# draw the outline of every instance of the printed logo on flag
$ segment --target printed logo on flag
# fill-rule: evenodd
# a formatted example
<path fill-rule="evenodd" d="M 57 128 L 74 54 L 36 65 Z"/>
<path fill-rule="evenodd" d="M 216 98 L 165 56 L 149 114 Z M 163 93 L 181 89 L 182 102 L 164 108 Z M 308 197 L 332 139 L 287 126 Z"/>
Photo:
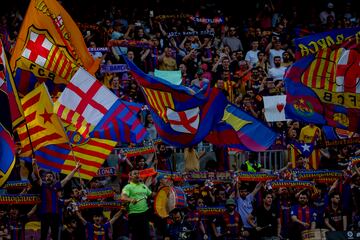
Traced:
<path fill-rule="evenodd" d="M 43 77 L 53 79 L 56 77 L 62 81 L 57 83 L 67 83 L 71 78 L 74 74 L 77 68 L 75 59 L 73 59 L 67 49 L 67 48 L 56 44 L 55 40 L 52 37 L 46 30 L 40 30 L 32 26 L 28 29 L 28 33 L 21 56 L 17 61 L 16 65 L 24 70 L 28 70 L 32 72 L 38 77 Z"/>
<path fill-rule="evenodd" d="M 177 112 L 169 108 L 167 108 L 166 115 L 171 127 L 174 131 L 185 133 L 195 134 L 197 132 L 200 120 L 200 118 L 199 114 L 200 110 L 199 107 L 195 107 L 197 108 L 194 108 L 179 112 Z"/>

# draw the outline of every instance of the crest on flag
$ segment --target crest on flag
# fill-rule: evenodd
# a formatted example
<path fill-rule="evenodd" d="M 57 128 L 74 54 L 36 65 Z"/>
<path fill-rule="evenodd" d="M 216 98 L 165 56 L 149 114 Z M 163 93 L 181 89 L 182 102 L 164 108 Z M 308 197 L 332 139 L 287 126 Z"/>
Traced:
<path fill-rule="evenodd" d="M 177 112 L 169 108 L 167 108 L 166 115 L 171 127 L 174 131 L 185 133 L 195 134 L 198 129 L 200 118 L 199 114 L 200 110 L 199 107 L 195 107 L 197 108 L 194 108 L 179 112 Z"/>
<path fill-rule="evenodd" d="M 57 44 L 48 31 L 36 29 L 33 25 L 28 29 L 28 33 L 21 56 L 17 61 L 16 64 L 19 68 L 33 72 L 38 77 L 44 77 L 52 79 L 57 83 L 63 83 L 65 84 L 70 81 L 77 68 L 75 61 L 66 47 Z"/>
<path fill-rule="evenodd" d="M 358 100 L 360 99 L 360 56 L 358 50 L 360 45 L 356 36 L 351 36 L 343 44 L 334 45 L 324 49 L 320 49 L 315 53 L 302 58 L 294 63 L 287 71 L 284 77 L 287 95 L 286 101 L 285 114 L 287 118 L 345 129 L 349 131 L 358 132 L 360 128 L 360 112 Z"/>
<path fill-rule="evenodd" d="M 99 66 L 100 60 L 95 60 L 89 53 L 81 32 L 75 22 L 58 1 L 48 0 L 31 0 L 21 26 L 10 62 L 11 69 L 15 72 L 15 83 L 20 94 L 25 95 L 36 87 L 39 83 L 46 82 L 47 86 L 54 84 L 54 88 L 50 89 L 52 96 L 63 90 L 64 86 L 71 78 L 79 66 L 86 68 L 90 73 L 95 73 Z M 32 73 L 36 78 L 30 82 L 29 78 Z"/>

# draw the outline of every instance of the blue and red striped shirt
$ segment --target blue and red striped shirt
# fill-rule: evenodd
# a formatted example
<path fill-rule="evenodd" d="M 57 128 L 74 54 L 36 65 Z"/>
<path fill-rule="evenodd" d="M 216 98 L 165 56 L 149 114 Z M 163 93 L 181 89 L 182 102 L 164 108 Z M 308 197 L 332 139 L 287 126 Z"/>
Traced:
<path fill-rule="evenodd" d="M 316 222 L 316 213 L 313 209 L 308 206 L 304 207 L 298 206 L 300 205 L 296 205 L 291 208 L 291 216 L 295 216 L 301 221 L 309 224 L 310 226 L 311 225 L 312 222 Z M 310 227 L 309 225 L 309 229 Z"/>
<path fill-rule="evenodd" d="M 99 225 L 90 223 L 91 222 L 87 222 L 86 225 L 87 240 L 104 240 L 108 239 L 109 230 L 111 225 L 110 226 L 110 222 L 107 222 L 104 224 Z"/>
<path fill-rule="evenodd" d="M 49 185 L 45 183 L 42 183 L 41 188 L 41 208 L 40 210 L 41 214 L 47 214 L 49 213 L 54 214 L 58 214 L 60 213 L 58 192 L 62 187 L 61 188 L 61 184 L 58 180 L 55 184 Z"/>

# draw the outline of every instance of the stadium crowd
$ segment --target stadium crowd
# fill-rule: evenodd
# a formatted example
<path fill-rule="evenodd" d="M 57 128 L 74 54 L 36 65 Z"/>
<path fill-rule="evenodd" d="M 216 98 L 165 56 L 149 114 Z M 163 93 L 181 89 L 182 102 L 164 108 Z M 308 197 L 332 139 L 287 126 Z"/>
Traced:
<path fill-rule="evenodd" d="M 115 159 L 117 173 L 112 176 L 93 178 L 90 182 L 76 178 L 76 173 L 82 167 L 78 164 L 70 174 L 64 175 L 38 168 L 36 160 L 29 164 L 18 157 L 9 181 L 29 180 L 30 184 L 25 189 L 1 189 L 3 193 L 27 193 L 40 194 L 41 204 L 35 205 L 0 205 L 0 239 L 156 239 L 301 239 L 307 230 L 322 230 L 333 231 L 360 230 L 360 173 L 357 165 L 350 165 L 351 158 L 359 155 L 359 144 L 326 147 L 321 126 L 293 120 L 278 122 L 265 122 L 263 96 L 286 95 L 283 79 L 286 70 L 295 60 L 293 38 L 309 34 L 343 28 L 359 27 L 358 2 L 352 1 L 318 2 L 316 6 L 307 8 L 308 12 L 299 12 L 301 1 L 264 1 L 254 2 L 254 8 L 240 17 L 218 2 L 200 1 L 181 8 L 172 8 L 162 1 L 148 5 L 124 7 L 120 3 L 86 6 L 63 0 L 64 6 L 77 23 L 93 58 L 100 58 L 104 65 L 123 64 L 122 52 L 147 74 L 154 74 L 155 70 L 181 70 L 182 85 L 200 88 L 205 80 L 210 82 L 211 86 L 222 90 L 230 102 L 262 121 L 280 134 L 270 149 L 289 152 L 291 139 L 307 143 L 315 143 L 316 160 L 312 162 L 306 156 L 285 154 L 287 158 L 281 169 L 265 169 L 257 154 L 252 152 L 242 152 L 247 158 L 239 166 L 224 166 L 219 154 L 225 148 L 214 146 L 216 158 L 207 160 L 206 164 L 200 164 L 206 153 L 196 146 L 183 149 L 184 169 L 177 169 L 172 158 L 180 150 L 162 143 L 156 143 L 156 152 L 127 158 L 118 150 L 111 155 L 111 160 Z M 286 180 L 297 180 L 296 173 L 300 171 L 325 169 L 343 171 L 337 180 L 317 183 L 315 189 L 286 187 L 273 188 L 265 181 L 250 181 L 233 178 L 217 181 L 205 180 L 191 181 L 184 177 L 172 177 L 174 172 L 218 172 L 229 171 L 233 177 L 237 172 L 274 173 Z M 95 76 L 115 94 L 125 101 L 146 104 L 141 88 L 128 72 L 104 72 L 99 70 Z M 165 218 L 160 216 L 156 204 L 157 195 L 164 187 L 173 191 L 179 188 L 186 189 L 186 204 L 174 207 Z M 95 189 L 102 189 L 111 187 L 115 194 L 110 197 L 99 197 L 98 202 L 123 202 L 122 208 L 80 208 L 79 203 L 88 202 L 87 193 Z M 9 29 L 11 42 L 15 43 L 25 13 L 13 8 L 1 17 L 1 28 Z M 152 117 L 147 107 L 138 115 L 150 135 L 145 145 L 159 139 Z M 110 40 L 124 40 L 133 41 L 134 45 L 107 47 Z M 141 171 L 152 167 L 160 171 L 157 175 L 145 178 L 141 176 Z M 117 149 L 130 146 L 120 145 Z"/>

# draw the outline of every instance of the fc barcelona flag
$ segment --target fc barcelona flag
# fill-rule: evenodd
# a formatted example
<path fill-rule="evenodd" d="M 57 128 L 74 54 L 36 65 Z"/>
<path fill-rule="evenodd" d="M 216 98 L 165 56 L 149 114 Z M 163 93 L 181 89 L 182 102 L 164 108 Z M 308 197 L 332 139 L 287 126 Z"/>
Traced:
<path fill-rule="evenodd" d="M 350 37 L 354 37 L 360 38 L 360 27 L 355 27 L 353 28 L 336 29 L 331 31 L 314 34 L 309 35 L 310 31 L 302 29 L 295 28 L 295 34 L 300 37 L 294 40 L 295 46 L 295 54 L 297 60 L 305 56 L 317 53 L 318 51 L 338 45 L 346 42 Z M 301 37 L 298 33 L 308 35 Z"/>
<path fill-rule="evenodd" d="M 82 66 L 92 74 L 98 69 L 99 61 L 92 58 L 88 51 L 81 33 L 76 24 L 57 0 L 31 0 L 22 24 L 14 49 L 10 64 L 12 69 L 15 73 L 15 81 L 20 94 L 24 95 L 30 91 L 36 86 L 37 82 L 29 82 L 28 77 L 33 75 L 39 82 L 46 82 L 51 93 L 56 94 L 56 92 L 61 91 L 64 86 L 71 78 L 79 66 Z"/>
<path fill-rule="evenodd" d="M 135 64 L 124 57 L 128 65 L 132 75 L 142 88 L 146 100 L 151 112 L 159 137 L 167 144 L 179 147 L 184 147 L 196 145 L 205 138 L 217 123 L 221 121 L 224 112 L 223 110 L 227 104 L 226 98 L 218 88 L 211 89 L 208 84 L 196 92 L 190 88 L 172 84 L 162 79 L 143 73 Z"/>
<path fill-rule="evenodd" d="M 74 169 L 76 162 L 80 162 L 82 165 L 81 169 L 79 170 L 80 174 L 75 174 L 75 177 L 80 177 L 89 180 L 96 176 L 99 168 L 100 168 L 117 143 L 117 142 L 105 139 L 89 138 L 83 138 L 71 124 L 67 128 L 67 134 L 70 141 L 69 143 L 46 145 L 48 146 L 43 147 L 36 151 L 36 158 L 39 165 L 42 168 L 65 174 L 69 174 Z"/>
<path fill-rule="evenodd" d="M 287 95 L 285 113 L 287 118 L 292 119 L 340 128 L 355 132 L 360 132 L 360 54 L 359 50 L 360 46 L 359 38 L 349 38 L 349 39 L 341 45 L 334 45 L 302 58 L 294 63 L 287 71 L 285 75 L 285 84 Z"/>

